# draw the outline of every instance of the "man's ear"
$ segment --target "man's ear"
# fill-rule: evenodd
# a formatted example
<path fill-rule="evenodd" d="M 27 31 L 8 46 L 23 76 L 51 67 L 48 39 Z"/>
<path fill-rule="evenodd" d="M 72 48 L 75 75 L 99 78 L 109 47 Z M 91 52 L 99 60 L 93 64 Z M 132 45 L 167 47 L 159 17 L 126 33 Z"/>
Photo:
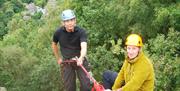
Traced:
<path fill-rule="evenodd" d="M 77 22 L 75 17 L 74 19 L 75 25 L 76 27 L 76 22 Z"/>

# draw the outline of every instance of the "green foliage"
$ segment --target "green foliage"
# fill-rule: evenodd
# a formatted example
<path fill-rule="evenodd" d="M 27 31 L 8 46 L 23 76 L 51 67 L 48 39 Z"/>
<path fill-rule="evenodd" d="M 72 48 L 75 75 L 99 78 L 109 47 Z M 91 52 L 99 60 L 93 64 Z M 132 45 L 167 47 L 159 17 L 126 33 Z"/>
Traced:
<path fill-rule="evenodd" d="M 25 9 L 24 8 L 22 1 L 21 3 L 21 0 L 11 0 L 11 2 L 13 5 L 13 11 L 16 13 L 20 12 Z"/>
<path fill-rule="evenodd" d="M 70 8 L 75 10 L 77 18 L 78 25 L 86 29 L 88 34 L 88 59 L 91 64 L 93 73 L 96 80 L 101 82 L 102 74 L 105 70 L 119 71 L 123 62 L 125 53 L 124 46 L 124 40 L 127 34 L 134 33 L 142 34 L 145 39 L 145 53 L 153 60 L 156 78 L 155 83 L 155 91 L 179 91 L 180 77 L 179 68 L 180 70 L 180 59 L 179 55 L 180 45 L 179 33 L 180 27 L 180 4 L 175 0 L 146 0 L 148 1 L 140 0 L 70 0 L 60 0 L 56 2 L 47 2 L 47 0 L 7 0 L 0 4 L 0 35 L 1 39 L 0 44 L 0 82 L 0 86 L 7 87 L 9 91 L 63 91 L 63 82 L 62 84 L 59 68 L 53 55 L 51 47 L 52 36 L 54 32 L 60 24 L 59 14 L 63 9 Z M 46 8 L 49 15 L 42 15 L 42 13 L 37 13 L 28 20 L 23 20 L 23 13 L 20 12 L 24 10 L 23 3 L 28 3 L 33 2 L 36 4 Z"/>
<path fill-rule="evenodd" d="M 34 0 L 34 1 L 37 6 L 44 7 L 46 4 L 48 0 Z"/>
<path fill-rule="evenodd" d="M 178 32 L 176 32 L 172 29 L 171 28 L 167 36 L 161 35 L 159 35 L 154 39 L 149 40 L 149 46 L 148 46 L 150 53 L 151 56 L 150 56 L 154 63 L 155 70 L 156 76 L 156 91 L 175 91 L 176 88 L 178 88 L 178 86 L 180 83 L 178 81 L 180 74 L 179 70 L 178 72 L 179 66 L 179 62 L 178 57 L 180 56 L 178 52 L 178 51 L 180 48 L 180 38 L 176 36 L 180 36 L 180 33 Z"/>
<path fill-rule="evenodd" d="M 114 40 L 111 40 L 112 47 L 110 49 L 112 50 L 107 50 L 106 45 L 101 46 L 97 46 L 95 49 L 94 48 L 92 52 L 91 50 L 88 56 L 90 60 L 90 62 L 92 66 L 92 70 L 94 74 L 94 77 L 99 80 L 101 79 L 102 75 L 103 72 L 108 69 L 109 70 L 113 70 L 118 72 L 120 69 L 120 68 L 122 65 L 124 57 L 123 54 L 124 54 L 124 50 L 119 47 L 121 44 L 121 40 L 119 39 L 117 44 L 115 44 Z"/>
<path fill-rule="evenodd" d="M 62 84 L 60 80 L 60 76 L 58 64 L 57 66 L 55 59 L 53 59 L 51 49 L 50 42 L 51 44 L 51 36 L 57 24 L 52 23 L 53 20 L 53 22 L 58 20 L 59 19 L 53 17 L 49 19 L 46 19 L 46 24 L 44 20 L 37 18 L 31 18 L 33 19 L 27 21 L 23 20 L 21 14 L 15 14 L 13 20 L 8 23 L 9 34 L 5 36 L 3 40 L 0 44 L 1 48 L 8 46 L 12 46 L 17 45 L 21 50 L 21 48 L 25 49 L 28 53 L 24 53 L 17 51 L 18 56 L 19 55 L 25 55 L 25 56 L 29 55 L 33 55 L 36 59 L 37 57 L 36 62 L 32 62 L 33 66 L 25 66 L 26 67 L 21 69 L 25 69 L 29 67 L 30 67 L 29 71 L 24 72 L 23 70 L 18 70 L 23 73 L 23 79 L 19 80 L 13 80 L 14 78 L 11 73 L 10 72 L 9 74 L 7 70 L 3 71 L 3 78 L 1 82 L 2 86 L 9 87 L 7 88 L 11 91 L 58 91 L 58 90 L 62 91 Z M 26 63 L 25 64 L 30 62 L 32 61 L 31 59 L 27 59 L 29 62 L 23 61 Z M 4 53 L 2 57 L 0 58 L 4 59 Z M 10 54 L 8 51 L 6 55 Z M 5 59 L 1 61 L 5 62 Z M 21 75 L 19 75 L 19 78 L 21 78 Z M 19 59 L 15 59 L 15 61 L 17 60 Z M 16 57 L 20 58 L 19 56 Z M 18 61 L 17 64 L 19 64 Z M 53 14 L 55 13 L 50 13 Z M 8 83 L 7 85 L 5 84 Z"/>
<path fill-rule="evenodd" d="M 87 28 L 89 31 L 88 30 L 90 41 L 91 46 L 93 46 L 97 45 L 97 44 L 102 46 L 102 45 L 107 43 L 109 38 L 110 40 L 120 34 L 119 33 L 118 30 L 119 30 L 116 25 L 117 25 L 119 21 L 116 18 L 116 14 L 118 13 L 113 12 L 108 8 L 110 7 L 109 2 L 111 5 L 112 1 L 105 0 L 105 1 L 102 0 L 98 1 L 94 0 L 90 0 L 88 1 L 78 2 L 77 5 L 73 5 L 78 7 L 75 7 L 77 15 L 78 13 L 78 18 L 80 21 L 78 20 L 78 24 L 82 26 L 83 27 Z M 102 2 L 104 3 L 99 3 Z"/>
<path fill-rule="evenodd" d="M 0 7 L 2 7 L 2 6 L 5 1 L 6 0 L 0 0 Z"/>
<path fill-rule="evenodd" d="M 31 72 L 31 68 L 32 70 L 34 65 L 37 61 L 37 59 L 35 57 L 31 56 L 25 51 L 21 48 L 16 46 L 7 46 L 9 47 L 5 47 L 0 50 L 1 52 L 0 56 L 1 58 L 0 70 L 2 74 L 0 76 L 2 79 L 0 79 L 0 83 L 2 87 L 3 86 L 8 87 L 8 89 L 16 88 L 17 85 L 17 87 L 21 86 L 25 86 L 26 83 L 23 82 L 26 81 L 28 82 L 28 74 L 32 73 Z M 12 91 L 18 91 L 16 90 L 9 90 Z"/>
<path fill-rule="evenodd" d="M 28 90 L 25 91 L 33 91 L 31 90 L 36 91 L 59 91 L 60 88 L 60 90 L 63 89 L 59 86 L 62 86 L 61 79 L 60 80 L 61 77 L 59 73 L 60 73 L 58 69 L 59 69 L 58 64 L 57 66 L 56 62 L 52 61 L 51 57 L 49 60 L 46 58 L 47 59 L 42 62 L 40 63 L 42 64 L 36 65 L 36 66 L 35 70 L 32 71 L 31 76 L 30 78 L 31 82 L 29 82 L 30 87 L 27 87 Z"/>
<path fill-rule="evenodd" d="M 115 70 L 117 71 L 120 69 L 118 68 L 122 63 L 123 62 L 118 62 L 120 61 L 116 58 L 115 57 L 110 51 L 106 50 L 106 48 L 99 46 L 100 47 L 96 47 L 96 52 L 90 53 L 89 52 L 89 56 L 88 56 L 90 60 L 90 62 L 92 66 L 92 70 L 94 77 L 98 80 L 100 80 L 102 76 L 103 71 L 107 70 L 107 69 L 111 70 Z"/>
<path fill-rule="evenodd" d="M 21 1 L 19 0 L 10 0 L 12 1 L 7 1 L 1 4 L 0 11 L 0 21 L 1 19 L 0 24 L 1 25 L 3 26 L 0 26 L 0 39 L 2 39 L 4 35 L 8 33 L 9 29 L 8 31 L 7 25 L 8 23 L 12 18 L 15 13 L 18 13 L 24 10 L 24 7 Z"/>
<path fill-rule="evenodd" d="M 33 2 L 35 0 L 20 0 L 24 3 L 28 3 L 28 4 Z"/>
<path fill-rule="evenodd" d="M 35 19 L 40 19 L 43 13 L 41 12 L 37 12 L 31 17 Z"/>

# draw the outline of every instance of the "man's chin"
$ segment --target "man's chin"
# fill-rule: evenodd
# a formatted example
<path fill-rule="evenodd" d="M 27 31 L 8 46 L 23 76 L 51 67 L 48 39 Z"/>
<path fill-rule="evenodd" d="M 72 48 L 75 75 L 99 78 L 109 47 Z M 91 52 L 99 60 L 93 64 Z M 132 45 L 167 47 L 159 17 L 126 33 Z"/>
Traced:
<path fill-rule="evenodd" d="M 75 28 L 73 27 L 69 27 L 68 30 L 73 30 Z"/>

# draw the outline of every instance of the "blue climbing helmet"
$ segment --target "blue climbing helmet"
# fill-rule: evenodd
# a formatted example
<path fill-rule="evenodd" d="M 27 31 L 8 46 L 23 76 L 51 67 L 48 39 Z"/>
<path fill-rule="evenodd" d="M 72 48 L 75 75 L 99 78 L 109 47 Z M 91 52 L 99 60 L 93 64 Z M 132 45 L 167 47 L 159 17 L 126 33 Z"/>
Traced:
<path fill-rule="evenodd" d="M 73 11 L 69 9 L 65 10 L 64 10 L 61 15 L 61 19 L 64 21 L 69 20 L 75 18 L 75 15 Z"/>

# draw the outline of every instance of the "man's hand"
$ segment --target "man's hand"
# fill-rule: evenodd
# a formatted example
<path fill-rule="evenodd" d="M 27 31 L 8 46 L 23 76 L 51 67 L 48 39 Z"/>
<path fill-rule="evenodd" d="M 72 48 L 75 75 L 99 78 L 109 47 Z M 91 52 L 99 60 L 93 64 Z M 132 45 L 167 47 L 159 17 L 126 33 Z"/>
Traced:
<path fill-rule="evenodd" d="M 57 62 L 59 64 L 63 63 L 62 62 L 62 59 L 60 57 Z"/>
<path fill-rule="evenodd" d="M 83 64 L 83 62 L 84 58 L 80 57 L 77 59 L 77 66 L 79 66 Z"/>

